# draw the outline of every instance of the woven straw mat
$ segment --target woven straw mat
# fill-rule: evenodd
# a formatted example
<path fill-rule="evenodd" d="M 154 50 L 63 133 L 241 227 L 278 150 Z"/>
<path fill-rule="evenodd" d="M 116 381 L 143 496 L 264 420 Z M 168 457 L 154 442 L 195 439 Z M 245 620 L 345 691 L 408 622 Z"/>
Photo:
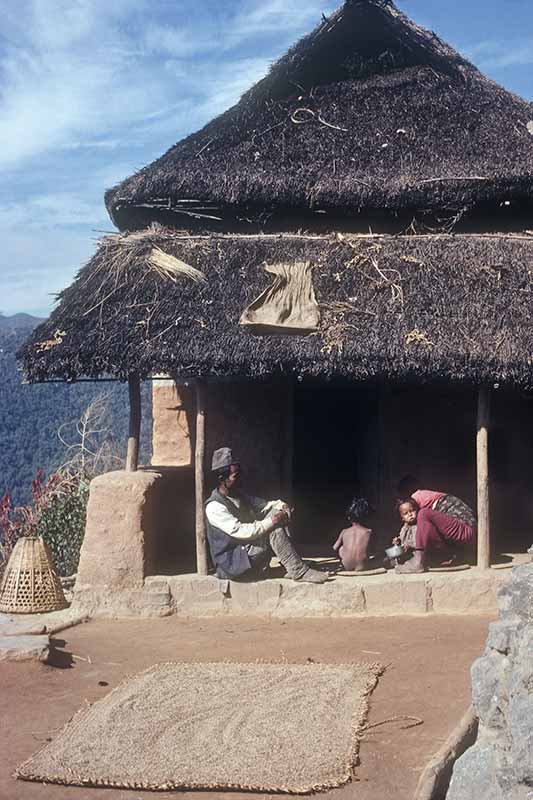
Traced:
<path fill-rule="evenodd" d="M 358 740 L 368 709 L 368 698 L 382 669 L 378 664 L 322 665 L 208 663 L 204 664 L 165 663 L 130 678 L 92 706 L 81 709 L 56 738 L 17 770 L 16 778 L 71 785 L 109 786 L 136 789 L 236 789 L 275 792 L 305 793 L 339 786 L 349 781 L 357 760 Z"/>

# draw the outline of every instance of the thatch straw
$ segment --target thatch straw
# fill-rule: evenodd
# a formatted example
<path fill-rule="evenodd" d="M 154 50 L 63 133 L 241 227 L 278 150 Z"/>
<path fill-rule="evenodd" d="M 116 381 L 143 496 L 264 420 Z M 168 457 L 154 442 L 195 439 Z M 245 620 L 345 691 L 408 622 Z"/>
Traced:
<path fill-rule="evenodd" d="M 206 279 L 201 271 L 189 265 L 177 258 L 164 252 L 159 247 L 154 247 L 148 259 L 148 263 L 163 277 L 168 278 L 175 283 L 178 276 L 186 276 L 196 283 L 205 283 Z"/>
<path fill-rule="evenodd" d="M 420 380 L 443 379 L 476 383 L 495 382 L 533 388 L 531 304 L 533 296 L 533 236 L 505 235 L 357 236 L 231 236 L 191 237 L 154 227 L 138 237 L 107 237 L 71 286 L 63 291 L 52 317 L 36 329 L 20 353 L 29 380 L 106 375 L 124 378 L 132 371 L 145 375 L 162 372 L 193 376 L 262 376 L 283 373 L 311 375 Z M 239 324 L 242 312 L 271 283 L 264 264 L 308 262 L 312 265 L 313 287 L 321 312 L 320 330 L 308 336 L 253 335 Z M 204 274 L 206 282 L 170 281 L 149 264 L 154 246 Z M 52 349 L 43 348 L 42 343 L 53 339 L 59 329 L 63 335 Z"/>
<path fill-rule="evenodd" d="M 364 209 L 461 211 L 489 205 L 496 213 L 509 214 L 502 202 L 530 207 L 533 195 L 533 106 L 485 78 L 473 65 L 435 35 L 415 25 L 386 0 L 346 0 L 343 6 L 273 65 L 268 75 L 244 94 L 239 103 L 196 133 L 179 142 L 163 156 L 107 193 L 106 202 L 111 216 L 120 228 L 140 228 L 155 220 L 196 230 L 198 225 L 215 230 L 220 223 L 274 225 L 277 211 L 286 218 L 288 210 L 348 210 L 359 212 Z"/>

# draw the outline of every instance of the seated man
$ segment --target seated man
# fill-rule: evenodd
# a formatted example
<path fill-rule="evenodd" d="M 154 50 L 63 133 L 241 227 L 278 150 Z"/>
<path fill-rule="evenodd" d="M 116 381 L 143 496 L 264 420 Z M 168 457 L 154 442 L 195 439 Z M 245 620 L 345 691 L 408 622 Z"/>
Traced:
<path fill-rule="evenodd" d="M 207 534 L 212 559 L 215 565 L 218 577 L 226 579 L 243 577 L 252 570 L 267 566 L 273 553 L 277 556 L 291 578 L 298 581 L 316 583 L 324 583 L 328 578 L 327 574 L 309 568 L 295 551 L 286 528 L 289 521 L 290 508 L 279 501 L 267 501 L 244 494 L 241 489 L 241 472 L 239 463 L 234 459 L 230 448 L 224 447 L 213 452 L 212 471 L 216 474 L 217 487 L 206 502 Z"/>

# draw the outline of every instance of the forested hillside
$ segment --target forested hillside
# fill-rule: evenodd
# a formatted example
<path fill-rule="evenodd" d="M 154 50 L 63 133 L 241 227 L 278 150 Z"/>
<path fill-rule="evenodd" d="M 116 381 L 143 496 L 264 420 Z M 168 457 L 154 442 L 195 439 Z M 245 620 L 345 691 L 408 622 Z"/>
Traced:
<path fill-rule="evenodd" d="M 40 467 L 48 474 L 65 458 L 65 448 L 58 438 L 57 432 L 64 423 L 74 423 L 64 428 L 64 435 L 70 441 L 75 439 L 75 424 L 91 401 L 103 393 L 108 394 L 107 411 L 103 423 L 120 455 L 124 455 L 128 424 L 128 391 L 126 385 L 115 383 L 96 383 L 23 385 L 21 372 L 15 357 L 16 351 L 38 320 L 27 315 L 0 316 L 0 497 L 6 492 L 10 492 L 15 503 L 20 504 L 29 500 L 32 479 Z M 151 387 L 147 383 L 143 385 L 143 425 L 141 449 L 141 459 L 145 464 L 150 457 L 151 421 Z"/>

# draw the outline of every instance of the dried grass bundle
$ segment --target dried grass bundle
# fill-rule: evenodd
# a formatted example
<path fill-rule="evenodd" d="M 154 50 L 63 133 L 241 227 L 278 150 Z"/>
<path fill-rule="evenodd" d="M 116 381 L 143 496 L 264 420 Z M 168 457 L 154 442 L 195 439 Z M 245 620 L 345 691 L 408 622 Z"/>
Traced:
<path fill-rule="evenodd" d="M 203 273 L 199 270 L 187 264 L 174 256 L 168 254 L 159 248 L 154 246 L 148 260 L 148 264 L 162 277 L 176 282 L 177 276 L 185 276 L 197 283 L 206 283 L 207 281 Z"/>

